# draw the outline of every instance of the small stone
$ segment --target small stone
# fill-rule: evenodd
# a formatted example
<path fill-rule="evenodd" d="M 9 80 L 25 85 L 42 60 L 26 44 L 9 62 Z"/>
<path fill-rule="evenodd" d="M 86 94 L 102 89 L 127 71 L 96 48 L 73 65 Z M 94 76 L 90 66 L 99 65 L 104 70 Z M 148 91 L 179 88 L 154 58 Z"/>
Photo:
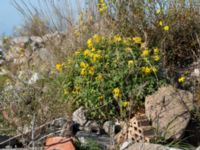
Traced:
<path fill-rule="evenodd" d="M 73 115 L 72 120 L 76 123 L 77 123 L 81 126 L 83 126 L 87 121 L 85 114 L 85 111 L 83 107 L 80 107 L 80 108 L 73 112 Z"/>
<path fill-rule="evenodd" d="M 85 124 L 84 129 L 86 132 L 91 132 L 95 133 L 100 134 L 100 125 L 95 121 L 89 121 Z"/>
<path fill-rule="evenodd" d="M 31 36 L 30 38 L 33 42 L 42 43 L 43 41 L 43 39 L 41 37 L 37 36 Z"/>
<path fill-rule="evenodd" d="M 110 134 L 112 129 L 113 129 L 113 125 L 114 126 L 112 121 L 107 121 L 103 124 L 103 128 L 106 134 L 107 132 L 108 136 Z"/>
<path fill-rule="evenodd" d="M 200 146 L 198 147 L 197 148 L 196 150 L 200 150 Z"/>
<path fill-rule="evenodd" d="M 191 76 L 195 77 L 199 77 L 200 75 L 200 70 L 196 68 L 197 69 L 193 69 L 195 70 L 191 73 Z"/>
<path fill-rule="evenodd" d="M 31 84 L 29 85 L 36 83 L 39 79 L 39 75 L 36 71 L 35 74 L 34 72 L 28 82 L 28 84 Z"/>
<path fill-rule="evenodd" d="M 126 141 L 121 145 L 120 150 L 124 150 L 134 142 L 132 140 L 128 140 Z"/>
<path fill-rule="evenodd" d="M 51 123 L 51 126 L 57 128 L 61 128 L 67 123 L 67 119 L 65 118 L 59 118 L 55 120 Z"/>
<path fill-rule="evenodd" d="M 90 126 L 91 122 L 92 121 L 88 121 L 84 126 L 83 130 L 87 132 L 91 132 Z"/>

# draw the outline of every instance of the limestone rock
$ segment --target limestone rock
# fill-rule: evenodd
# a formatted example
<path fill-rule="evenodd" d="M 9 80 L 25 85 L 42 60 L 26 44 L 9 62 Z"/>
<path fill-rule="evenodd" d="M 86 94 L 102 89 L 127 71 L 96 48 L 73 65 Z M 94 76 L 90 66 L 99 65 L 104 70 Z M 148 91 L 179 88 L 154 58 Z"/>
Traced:
<path fill-rule="evenodd" d="M 130 146 L 126 149 L 124 150 L 180 150 L 182 149 L 171 148 L 164 146 L 156 144 L 144 143 L 136 143 Z"/>
<path fill-rule="evenodd" d="M 78 109 L 74 112 L 73 111 L 73 115 L 72 120 L 76 123 L 77 123 L 81 126 L 83 126 L 87 121 L 85 114 L 85 111 L 83 107 L 81 107 Z"/>
<path fill-rule="evenodd" d="M 193 72 L 191 74 L 192 77 L 199 77 L 200 75 L 200 70 L 197 68 L 195 68 Z"/>
<path fill-rule="evenodd" d="M 120 150 L 125 150 L 127 148 L 129 148 L 127 147 L 133 144 L 133 141 L 132 140 L 128 140 L 126 141 L 121 145 Z"/>
<path fill-rule="evenodd" d="M 32 41 L 31 40 L 30 37 L 26 36 L 20 36 L 22 37 L 17 37 L 13 38 L 11 42 L 14 44 L 28 43 Z"/>
<path fill-rule="evenodd" d="M 39 75 L 36 71 L 35 73 L 33 73 L 31 77 L 28 81 L 28 84 L 33 84 L 37 82 L 40 78 L 39 79 Z"/>
<path fill-rule="evenodd" d="M 111 121 L 107 121 L 103 124 L 103 128 L 105 132 L 105 133 L 110 134 L 112 129 L 114 128 L 113 122 Z"/>
<path fill-rule="evenodd" d="M 147 97 L 146 96 L 145 105 L 145 112 L 147 116 L 152 122 L 152 126 L 158 131 L 159 135 L 161 134 L 163 136 L 168 139 L 170 138 L 179 139 L 182 135 L 185 129 L 189 122 L 190 118 L 190 112 L 193 108 L 193 96 L 190 92 L 173 88 L 172 86 L 165 86 L 167 87 L 162 87 L 158 89 L 158 91 L 151 95 Z"/>
<path fill-rule="evenodd" d="M 91 132 L 95 133 L 100 134 L 100 125 L 96 122 L 98 121 L 89 121 L 85 124 L 84 129 L 86 132 Z"/>

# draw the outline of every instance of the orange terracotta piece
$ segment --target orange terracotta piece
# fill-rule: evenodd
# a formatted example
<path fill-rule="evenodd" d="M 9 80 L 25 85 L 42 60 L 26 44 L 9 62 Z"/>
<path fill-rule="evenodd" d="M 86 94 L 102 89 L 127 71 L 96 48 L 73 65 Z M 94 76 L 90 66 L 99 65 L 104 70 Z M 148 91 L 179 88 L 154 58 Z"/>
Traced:
<path fill-rule="evenodd" d="M 71 138 L 61 137 L 57 136 L 59 137 L 51 137 L 47 138 L 46 143 L 45 150 L 75 150 L 75 148 L 73 142 Z"/>

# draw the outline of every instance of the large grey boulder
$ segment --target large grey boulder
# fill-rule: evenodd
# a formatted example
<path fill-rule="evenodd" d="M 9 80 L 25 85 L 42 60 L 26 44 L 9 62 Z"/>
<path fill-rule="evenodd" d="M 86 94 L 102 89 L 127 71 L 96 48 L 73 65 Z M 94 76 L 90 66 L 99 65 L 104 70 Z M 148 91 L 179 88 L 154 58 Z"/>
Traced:
<path fill-rule="evenodd" d="M 172 148 L 161 145 L 148 143 L 136 143 L 130 146 L 126 149 L 123 150 L 182 150 L 180 149 Z"/>
<path fill-rule="evenodd" d="M 146 115 L 152 122 L 152 126 L 157 130 L 159 135 L 163 136 L 167 139 L 171 138 L 178 139 L 183 135 L 185 129 L 188 124 L 191 117 L 190 112 L 193 108 L 193 94 L 187 91 L 177 89 L 171 86 L 165 86 L 167 87 L 162 87 L 158 89 L 158 91 L 151 95 L 146 97 L 145 104 L 145 111 Z"/>

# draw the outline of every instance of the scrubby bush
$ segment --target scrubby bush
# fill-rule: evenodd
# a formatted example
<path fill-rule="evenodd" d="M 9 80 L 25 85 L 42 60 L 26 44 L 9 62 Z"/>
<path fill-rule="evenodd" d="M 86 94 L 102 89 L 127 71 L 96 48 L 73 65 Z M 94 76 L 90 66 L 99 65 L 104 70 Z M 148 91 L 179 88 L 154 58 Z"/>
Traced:
<path fill-rule="evenodd" d="M 200 22 L 199 13 L 198 0 L 190 0 L 192 1 L 184 0 L 179 1 L 173 0 L 146 0 L 148 1 L 139 0 L 131 1 L 133 0 L 121 1 L 112 0 L 108 1 L 105 1 L 108 7 L 108 10 L 105 15 L 110 22 L 114 24 L 114 28 L 110 29 L 116 33 L 120 33 L 126 36 L 131 36 L 135 35 L 143 37 L 150 47 L 156 45 L 161 48 L 163 56 L 162 62 L 163 68 L 165 72 L 167 77 L 171 80 L 178 75 L 180 70 L 184 70 L 184 68 L 189 66 L 195 61 L 199 58 L 199 38 L 200 28 L 199 30 Z"/>
<path fill-rule="evenodd" d="M 45 78 L 38 81 L 33 85 L 26 84 L 22 82 L 12 79 L 8 79 L 4 81 L 4 88 L 0 89 L 0 102 L 1 100 L 0 109 L 0 133 L 3 134 L 5 133 L 10 135 L 18 133 L 22 133 L 28 130 L 30 131 L 32 126 L 32 122 L 34 121 L 34 125 L 38 127 L 39 126 L 44 124 L 47 122 L 51 121 L 56 118 L 65 116 L 67 114 L 71 116 L 70 103 L 56 100 L 56 96 L 57 90 L 52 91 L 51 88 L 50 81 L 48 77 Z M 1 79 L 6 79 L 5 77 Z"/>
<path fill-rule="evenodd" d="M 56 80 L 60 83 L 57 86 L 61 87 L 60 95 L 63 95 L 63 99 L 67 101 L 72 101 L 75 107 L 84 106 L 89 111 L 88 113 L 92 117 L 102 118 L 107 119 L 114 116 L 124 115 L 130 111 L 130 107 L 142 106 L 145 95 L 150 94 L 158 88 L 163 82 L 158 74 L 160 69 L 160 61 L 161 57 L 160 50 L 155 47 L 151 49 L 147 47 L 140 37 L 128 38 L 117 35 L 110 38 L 104 37 L 96 34 L 91 38 L 87 40 L 87 49 L 81 49 L 75 52 L 74 56 L 65 63 L 56 65 L 56 69 L 60 74 Z"/>
<path fill-rule="evenodd" d="M 42 36 L 51 32 L 50 26 L 48 24 L 48 22 L 47 22 L 38 15 L 35 15 L 33 16 L 27 20 L 25 22 L 23 26 L 22 24 L 22 28 L 21 26 L 19 30 L 18 28 L 18 31 L 17 31 L 19 35 L 30 36 Z"/>

